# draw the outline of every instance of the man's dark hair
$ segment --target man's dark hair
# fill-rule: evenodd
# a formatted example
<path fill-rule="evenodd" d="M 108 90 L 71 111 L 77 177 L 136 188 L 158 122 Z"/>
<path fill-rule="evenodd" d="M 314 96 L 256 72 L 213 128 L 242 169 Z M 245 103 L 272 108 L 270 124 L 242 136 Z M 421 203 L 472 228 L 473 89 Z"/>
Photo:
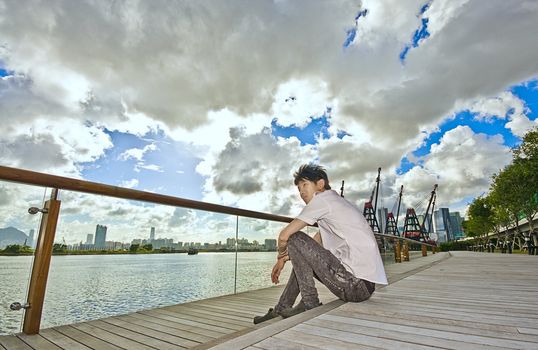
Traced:
<path fill-rule="evenodd" d="M 304 180 L 315 182 L 319 181 L 320 179 L 324 180 L 325 184 L 324 188 L 327 190 L 331 189 L 326 171 L 323 167 L 315 164 L 303 164 L 298 170 L 298 171 L 294 173 L 294 185 L 298 185 L 299 181 Z"/>

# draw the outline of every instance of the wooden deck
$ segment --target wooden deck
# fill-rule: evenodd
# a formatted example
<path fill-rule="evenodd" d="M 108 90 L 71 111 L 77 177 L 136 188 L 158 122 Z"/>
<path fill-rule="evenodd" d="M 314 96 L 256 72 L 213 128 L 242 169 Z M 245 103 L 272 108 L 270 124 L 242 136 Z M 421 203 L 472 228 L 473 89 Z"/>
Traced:
<path fill-rule="evenodd" d="M 280 322 L 287 325 L 274 324 L 218 345 L 214 349 L 426 349 L 438 348 L 449 349 L 538 349 L 538 260 L 536 256 L 495 254 L 464 252 L 453 252 L 451 257 L 425 270 L 413 274 L 377 291 L 368 301 L 361 303 L 347 303 L 314 317 L 309 317 L 308 312 Z"/>
<path fill-rule="evenodd" d="M 407 348 L 414 349 L 438 347 L 460 349 L 473 348 L 538 348 L 538 316 L 535 316 L 538 304 L 538 258 L 529 256 L 457 252 L 450 259 L 447 253 L 435 254 L 406 263 L 389 265 L 386 270 L 391 284 L 385 288 L 378 289 L 369 301 L 357 304 L 338 301 L 325 289 L 320 289 L 323 306 L 285 320 L 278 318 L 256 326 L 252 324 L 252 316 L 265 313 L 277 300 L 283 286 L 215 298 L 71 325 L 42 330 L 39 335 L 29 336 L 22 334 L 0 337 L 0 349 L 182 349 L 186 348 L 203 349 L 304 349 Z"/>

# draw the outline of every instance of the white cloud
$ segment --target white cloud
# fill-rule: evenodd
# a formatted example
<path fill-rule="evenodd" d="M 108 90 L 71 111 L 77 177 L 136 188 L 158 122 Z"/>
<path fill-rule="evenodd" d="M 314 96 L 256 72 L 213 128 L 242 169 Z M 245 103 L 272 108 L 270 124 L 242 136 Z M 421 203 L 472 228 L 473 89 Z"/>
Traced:
<path fill-rule="evenodd" d="M 0 20 L 0 62 L 15 75 L 0 80 L 0 163 L 79 177 L 81 164 L 101 158 L 113 145 L 105 130 L 125 132 L 140 136 L 157 131 L 195 147 L 198 157 L 204 159 L 196 170 L 206 178 L 204 195 L 207 200 L 282 212 L 294 207 L 288 178 L 297 165 L 314 159 L 326 163 L 335 181 L 347 180 L 351 196 L 360 199 L 368 192 L 377 167 L 382 165 L 388 181 L 396 181 L 395 171 L 401 158 L 415 149 L 443 121 L 461 108 L 473 107 L 482 118 L 506 117 L 512 107 L 506 125 L 518 137 L 533 124 L 515 96 L 503 92 L 513 85 L 538 77 L 538 44 L 535 33 L 538 11 L 537 1 L 434 1 L 425 14 L 431 36 L 410 51 L 403 65 L 398 56 L 421 23 L 417 15 L 425 1 L 350 1 L 281 1 L 271 2 L 213 1 L 179 2 L 151 1 L 111 3 L 58 1 L 53 4 L 28 0 L 4 3 Z M 441 164 L 451 164 L 456 169 L 462 160 L 460 154 L 444 148 L 443 144 L 470 151 L 451 141 L 451 133 L 424 160 L 424 167 L 414 169 L 402 179 L 419 190 L 422 176 L 447 179 L 444 189 L 455 195 L 466 195 L 483 186 L 469 164 L 469 174 L 442 168 Z M 305 125 L 311 116 L 323 113 L 331 105 L 331 139 L 321 141 L 317 147 L 303 146 L 295 139 L 276 140 L 260 129 L 269 126 L 274 117 L 282 125 Z M 468 134 L 477 144 L 470 157 L 483 166 L 484 179 L 491 169 L 482 158 L 505 162 L 507 156 L 498 139 Z M 135 170 L 163 171 L 161 164 L 144 164 L 144 154 L 152 149 L 137 149 L 123 154 L 124 159 L 138 160 Z M 348 30 L 356 25 L 357 36 L 351 47 L 342 48 Z M 341 140 L 336 137 L 337 130 L 346 130 L 350 135 Z M 356 13 L 367 8 L 369 13 L 355 22 Z M 502 153 L 499 160 L 484 144 Z M 462 177 L 475 181 L 474 185 L 462 185 Z M 275 178 L 281 191 L 274 192 Z"/>
<path fill-rule="evenodd" d="M 148 152 L 157 150 L 157 146 L 154 144 L 150 144 L 141 149 L 139 148 L 132 148 L 127 150 L 121 154 L 119 155 L 118 159 L 123 160 L 136 159 L 134 160 L 142 161 L 145 154 Z"/>
<path fill-rule="evenodd" d="M 504 126 L 515 135 L 521 137 L 532 128 L 538 125 L 537 120 L 531 121 L 527 115 L 530 111 L 523 101 L 511 93 L 505 91 L 494 97 L 479 99 L 473 102 L 469 108 L 469 112 L 475 114 L 475 119 L 487 122 L 491 122 L 495 119 L 506 119 L 510 120 Z"/>
<path fill-rule="evenodd" d="M 142 169 L 159 172 L 163 172 L 162 168 L 158 165 L 154 164 L 151 164 L 137 163 L 134 168 L 135 173 L 136 172 L 140 172 L 141 170 Z"/>
<path fill-rule="evenodd" d="M 411 205 L 420 201 L 422 196 L 430 191 L 434 183 L 439 183 L 438 200 L 442 206 L 447 206 L 469 196 L 478 195 L 488 190 L 491 182 L 491 176 L 511 161 L 510 148 L 503 145 L 503 141 L 501 136 L 490 137 L 484 134 L 476 134 L 468 126 L 459 126 L 445 133 L 438 144 L 431 145 L 431 153 L 424 157 L 422 165 L 415 167 L 401 177 L 398 182 L 404 185 L 407 200 L 407 204 Z"/>
<path fill-rule="evenodd" d="M 139 182 L 139 180 L 135 179 L 130 179 L 132 180 L 128 180 L 121 182 L 119 186 L 121 187 L 130 188 L 134 188 L 138 186 Z"/>

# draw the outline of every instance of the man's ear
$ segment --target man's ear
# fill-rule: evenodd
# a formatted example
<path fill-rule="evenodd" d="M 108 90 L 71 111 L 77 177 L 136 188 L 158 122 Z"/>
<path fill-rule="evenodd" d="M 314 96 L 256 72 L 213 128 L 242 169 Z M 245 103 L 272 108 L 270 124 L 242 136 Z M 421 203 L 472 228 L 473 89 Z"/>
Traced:
<path fill-rule="evenodd" d="M 316 183 L 316 185 L 317 189 L 321 190 L 325 188 L 325 180 L 323 179 L 319 179 Z"/>

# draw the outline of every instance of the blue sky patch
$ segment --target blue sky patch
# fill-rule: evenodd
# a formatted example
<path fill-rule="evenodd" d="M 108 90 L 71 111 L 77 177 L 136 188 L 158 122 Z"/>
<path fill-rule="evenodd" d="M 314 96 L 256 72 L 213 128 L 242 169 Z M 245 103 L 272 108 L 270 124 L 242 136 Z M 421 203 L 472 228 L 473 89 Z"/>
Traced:
<path fill-rule="evenodd" d="M 538 80 L 532 80 L 525 83 L 514 87 L 510 89 L 513 94 L 523 100 L 530 111 L 529 111 L 527 115 L 531 120 L 535 120 L 538 116 Z"/>
<path fill-rule="evenodd" d="M 504 145 L 508 147 L 515 147 L 521 142 L 520 138 L 512 134 L 505 126 L 509 121 L 510 110 L 505 119 L 493 118 L 487 121 L 474 119 L 476 115 L 467 111 L 462 111 L 453 118 L 445 120 L 439 127 L 439 131 L 430 134 L 425 140 L 423 145 L 412 152 L 412 157 L 424 157 L 430 153 L 430 149 L 433 144 L 438 144 L 445 133 L 461 125 L 466 126 L 472 129 L 474 133 L 481 133 L 489 136 L 502 135 L 504 141 Z M 538 116 L 538 80 L 534 80 L 515 86 L 508 90 L 523 101 L 528 109 L 528 116 L 530 120 L 535 120 Z M 399 168 L 397 170 L 398 174 L 404 174 L 417 164 L 413 163 L 405 156 L 401 161 Z"/>
<path fill-rule="evenodd" d="M 5 68 L 0 68 L 0 77 L 4 77 L 7 76 L 12 75 L 12 72 L 10 72 L 4 69 Z"/>
<path fill-rule="evenodd" d="M 82 176 L 89 181 L 93 181 L 117 186 L 126 181 L 136 179 L 140 182 L 134 189 L 147 190 L 163 194 L 198 200 L 202 198 L 202 190 L 204 178 L 195 171 L 196 166 L 203 160 L 195 156 L 197 152 L 190 146 L 181 142 L 174 141 L 167 137 L 161 132 L 145 134 L 143 138 L 131 134 L 105 130 L 110 137 L 114 146 L 106 151 L 102 157 L 94 162 L 83 164 Z M 133 148 L 142 149 L 151 144 L 155 145 L 156 149 L 147 151 L 141 161 L 132 158 L 124 159 L 121 155 L 126 151 Z M 149 165 L 157 166 L 159 171 L 143 168 Z"/>
<path fill-rule="evenodd" d="M 428 10 L 431 5 L 432 1 L 429 1 L 421 7 L 418 17 L 421 19 L 421 26 L 417 29 L 413 35 L 412 42 L 404 47 L 400 53 L 399 57 L 402 64 L 403 64 L 410 49 L 418 47 L 420 41 L 429 37 L 430 33 L 428 32 L 428 28 L 429 18 L 425 17 L 422 17 L 427 10 Z"/>
<path fill-rule="evenodd" d="M 294 125 L 287 127 L 279 126 L 276 118 L 272 120 L 271 124 L 272 136 L 278 137 L 289 138 L 293 136 L 297 137 L 300 141 L 302 146 L 307 144 L 314 145 L 317 143 L 317 138 L 321 135 L 322 138 L 329 138 L 330 136 L 328 130 L 330 125 L 327 115 L 316 118 L 312 118 L 309 124 L 302 128 Z"/>
<path fill-rule="evenodd" d="M 343 48 L 346 48 L 350 46 L 354 41 L 356 37 L 356 34 L 358 25 L 358 21 L 361 17 L 365 17 L 368 13 L 368 9 L 364 9 L 364 10 L 358 12 L 358 13 L 355 18 L 355 26 L 352 28 L 346 31 L 346 39 L 343 44 Z"/>

